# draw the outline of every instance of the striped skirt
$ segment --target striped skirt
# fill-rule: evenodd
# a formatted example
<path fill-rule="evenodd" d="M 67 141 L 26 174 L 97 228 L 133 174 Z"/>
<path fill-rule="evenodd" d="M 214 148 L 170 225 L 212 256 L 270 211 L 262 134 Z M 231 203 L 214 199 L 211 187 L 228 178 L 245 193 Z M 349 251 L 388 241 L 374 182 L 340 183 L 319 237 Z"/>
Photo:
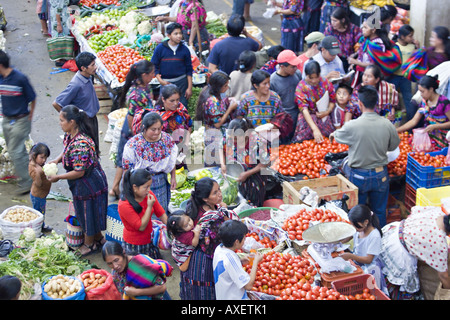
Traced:
<path fill-rule="evenodd" d="M 124 241 L 123 241 L 122 245 L 128 255 L 132 255 L 143 254 L 148 256 L 154 259 L 163 259 L 163 258 L 158 248 L 151 242 L 149 244 L 141 245 L 136 245 L 128 243 Z"/>
<path fill-rule="evenodd" d="M 167 214 L 168 211 L 168 207 L 170 200 L 171 196 L 171 192 L 170 185 L 167 178 L 167 174 L 165 173 L 157 173 L 152 176 L 151 192 L 152 190 L 156 197 L 156 198 L 161 205 L 164 209 Z"/>
<path fill-rule="evenodd" d="M 281 23 L 281 45 L 286 49 L 291 50 L 296 53 L 303 51 L 303 41 L 304 35 L 303 37 L 304 25 L 301 16 L 292 15 L 290 16 L 283 16 L 283 19 Z"/>
<path fill-rule="evenodd" d="M 77 218 L 84 231 L 85 235 L 92 236 L 102 231 L 106 230 L 106 221 L 108 201 L 108 189 L 106 176 L 98 161 L 83 177 L 73 180 L 68 180 L 69 188 L 72 193 L 74 209 Z"/>
<path fill-rule="evenodd" d="M 197 247 L 191 255 L 189 267 L 185 272 L 180 272 L 180 296 L 181 300 L 216 300 L 213 270 L 213 260 L 204 253 L 200 247 Z"/>
<path fill-rule="evenodd" d="M 309 140 L 314 139 L 314 136 L 312 130 L 309 125 L 306 121 L 302 113 L 300 113 L 298 117 L 297 123 L 294 135 L 292 142 L 301 142 L 305 140 Z M 335 131 L 335 128 L 332 121 L 330 115 L 324 123 L 321 118 L 320 120 L 315 114 L 311 114 L 312 119 L 319 129 L 324 137 L 329 137 L 330 134 Z"/>

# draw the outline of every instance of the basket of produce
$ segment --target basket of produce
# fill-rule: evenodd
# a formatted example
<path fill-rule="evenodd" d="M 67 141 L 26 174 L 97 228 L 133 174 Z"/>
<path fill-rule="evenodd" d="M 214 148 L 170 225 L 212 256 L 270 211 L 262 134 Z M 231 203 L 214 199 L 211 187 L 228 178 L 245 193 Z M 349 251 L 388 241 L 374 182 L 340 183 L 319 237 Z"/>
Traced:
<path fill-rule="evenodd" d="M 425 153 L 423 152 L 412 152 L 408 154 L 406 174 L 406 182 L 410 184 L 415 189 L 423 187 L 426 188 L 432 188 L 450 185 L 450 166 L 446 166 L 445 159 L 448 152 L 448 148 L 444 148 L 439 151 Z"/>
<path fill-rule="evenodd" d="M 363 274 L 344 279 L 338 280 L 332 282 L 332 288 L 342 294 L 347 296 L 349 300 L 390 300 L 376 285 L 375 279 L 372 275 L 368 274 Z"/>
<path fill-rule="evenodd" d="M 44 219 L 44 216 L 38 211 L 32 208 L 25 206 L 18 205 L 5 209 L 0 215 L 0 229 L 2 230 L 4 239 L 8 239 L 14 242 L 18 241 L 21 235 L 26 228 L 30 228 L 33 229 L 37 236 L 41 236 L 41 230 Z"/>
<path fill-rule="evenodd" d="M 81 280 L 77 278 L 72 276 L 61 275 L 54 276 L 45 281 L 42 287 L 42 296 L 43 300 L 84 300 L 86 295 L 84 286 Z"/>
<path fill-rule="evenodd" d="M 278 211 L 278 209 L 277 208 L 267 207 L 259 207 L 255 208 L 247 209 L 239 213 L 239 217 L 241 218 L 248 217 L 255 220 L 264 221 L 269 220 L 271 217 L 271 212 L 274 211 Z"/>

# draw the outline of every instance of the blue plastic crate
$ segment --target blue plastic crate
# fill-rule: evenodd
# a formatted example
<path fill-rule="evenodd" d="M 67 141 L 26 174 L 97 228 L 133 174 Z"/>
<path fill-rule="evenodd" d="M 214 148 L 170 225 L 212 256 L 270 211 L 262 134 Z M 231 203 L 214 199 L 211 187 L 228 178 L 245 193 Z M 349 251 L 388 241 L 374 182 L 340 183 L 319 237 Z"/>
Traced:
<path fill-rule="evenodd" d="M 443 167 L 437 168 L 430 166 L 422 166 L 412 157 L 410 152 L 408 155 L 406 175 L 406 182 L 412 186 L 415 189 L 424 187 L 425 188 L 431 188 L 445 186 L 450 185 L 450 167 Z M 443 149 L 435 152 L 429 152 L 430 156 L 442 155 L 446 155 L 448 148 Z"/>

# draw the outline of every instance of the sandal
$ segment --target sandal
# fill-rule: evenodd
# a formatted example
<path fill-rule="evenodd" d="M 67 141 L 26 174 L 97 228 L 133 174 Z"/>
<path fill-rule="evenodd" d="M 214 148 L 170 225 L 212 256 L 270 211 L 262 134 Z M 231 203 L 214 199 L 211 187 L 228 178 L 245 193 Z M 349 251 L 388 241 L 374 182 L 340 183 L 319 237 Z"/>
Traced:
<path fill-rule="evenodd" d="M 105 238 L 106 237 L 103 237 L 99 240 L 95 240 L 96 243 L 98 248 L 101 249 L 106 242 L 107 242 Z"/>
<path fill-rule="evenodd" d="M 114 197 L 116 201 L 117 200 L 119 199 L 119 194 L 114 190 L 110 190 L 108 193 L 108 194 L 110 197 Z"/>
<path fill-rule="evenodd" d="M 76 255 L 80 257 L 85 257 L 89 255 L 98 251 L 98 247 L 97 247 L 95 242 L 91 245 L 90 246 L 83 243 L 82 246 L 83 246 L 90 250 L 85 253 L 81 253 L 79 249 L 76 251 Z"/>

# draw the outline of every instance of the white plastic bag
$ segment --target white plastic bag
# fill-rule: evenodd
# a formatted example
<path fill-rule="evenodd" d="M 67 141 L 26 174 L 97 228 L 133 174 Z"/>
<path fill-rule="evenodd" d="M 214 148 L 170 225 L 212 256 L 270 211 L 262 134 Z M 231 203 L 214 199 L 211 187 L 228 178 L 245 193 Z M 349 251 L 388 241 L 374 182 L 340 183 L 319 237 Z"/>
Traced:
<path fill-rule="evenodd" d="M 44 219 L 44 216 L 38 211 L 30 207 L 18 205 L 5 209 L 0 215 L 0 227 L 2 230 L 4 239 L 8 239 L 14 242 L 18 241 L 25 228 L 29 228 L 33 229 L 37 238 L 42 234 L 42 230 L 41 230 Z M 5 216 L 9 211 L 19 209 L 17 208 L 22 208 L 30 211 L 36 214 L 37 218 L 33 220 L 25 222 L 15 223 L 4 219 Z"/>

